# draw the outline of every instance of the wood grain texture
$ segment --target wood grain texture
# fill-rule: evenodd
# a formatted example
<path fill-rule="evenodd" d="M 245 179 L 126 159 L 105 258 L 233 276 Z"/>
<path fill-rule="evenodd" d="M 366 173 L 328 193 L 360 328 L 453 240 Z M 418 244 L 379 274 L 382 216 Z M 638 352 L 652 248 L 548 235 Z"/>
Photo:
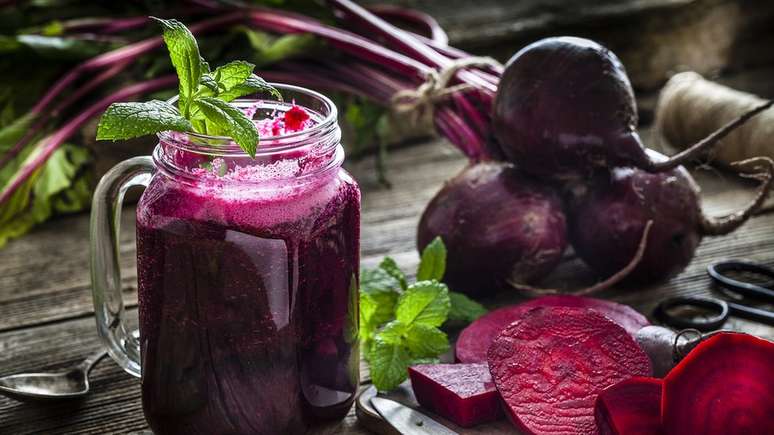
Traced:
<path fill-rule="evenodd" d="M 61 368 L 78 361 L 99 346 L 93 318 L 88 271 L 88 215 L 76 215 L 49 222 L 28 236 L 12 242 L 0 252 L 0 374 L 8 374 L 21 371 Z M 416 224 L 424 206 L 445 180 L 466 165 L 464 159 L 443 141 L 432 141 L 423 145 L 394 150 L 389 157 L 389 175 L 394 187 L 388 190 L 377 183 L 372 161 L 367 159 L 348 166 L 363 188 L 363 224 L 362 241 L 363 265 L 372 266 L 389 253 L 408 273 L 415 270 L 418 260 L 414 245 Z M 141 433 L 147 429 L 142 413 L 138 380 L 130 377 L 109 360 L 99 364 L 92 373 L 93 393 L 82 401 L 39 404 L 20 403 L 0 397 L 0 434 L 76 434 Z M 711 292 L 704 269 L 709 261 L 724 257 L 751 258 L 774 266 L 774 213 L 756 218 L 732 235 L 705 240 L 688 270 L 668 283 L 648 289 L 613 290 L 602 296 L 630 304 L 648 315 L 657 301 L 669 295 L 702 295 Z M 711 213 L 726 213 L 749 198 L 751 186 L 737 182 L 731 175 L 698 170 L 697 175 L 705 191 L 705 208 Z M 126 209 L 121 240 L 125 300 L 131 307 L 136 305 L 134 254 L 133 211 Z M 568 288 L 574 288 L 596 280 L 580 262 L 570 256 L 544 285 Z M 316 429 L 314 434 L 362 434 L 366 431 L 358 425 L 352 410 L 345 420 Z M 735 319 L 727 326 L 774 338 L 774 329 Z M 520 299 L 516 292 L 506 292 L 486 303 L 492 306 L 502 305 Z M 360 377 L 367 381 L 367 368 L 363 364 Z"/>

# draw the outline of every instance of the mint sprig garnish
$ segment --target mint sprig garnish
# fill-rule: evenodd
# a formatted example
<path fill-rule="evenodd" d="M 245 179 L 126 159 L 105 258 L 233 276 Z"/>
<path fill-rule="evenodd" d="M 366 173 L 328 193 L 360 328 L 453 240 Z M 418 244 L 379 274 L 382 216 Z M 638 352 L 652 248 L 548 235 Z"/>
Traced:
<path fill-rule="evenodd" d="M 255 65 L 244 61 L 234 61 L 218 67 L 212 72 L 208 63 L 202 58 L 195 38 L 186 26 L 174 19 L 167 20 L 151 17 L 162 25 L 164 40 L 179 81 L 179 95 L 177 106 L 161 101 L 113 103 L 101 117 L 97 131 L 97 140 L 122 140 L 167 131 L 190 132 L 231 137 L 249 156 L 254 157 L 259 143 L 259 132 L 253 121 L 239 109 L 227 103 L 244 95 L 265 92 L 281 99 L 280 92 L 253 73 Z"/>
<path fill-rule="evenodd" d="M 460 293 L 450 292 L 442 281 L 446 264 L 446 249 L 439 237 L 423 250 L 417 274 L 418 281 L 413 284 L 407 284 L 406 276 L 392 259 L 386 256 L 377 268 L 363 270 L 361 274 L 360 301 L 360 338 L 366 359 L 369 363 L 372 381 L 379 391 L 391 391 L 407 378 L 407 368 L 413 364 L 437 362 L 439 356 L 450 349 L 448 337 L 439 327 L 450 321 L 471 321 L 487 312 L 484 307 Z"/>

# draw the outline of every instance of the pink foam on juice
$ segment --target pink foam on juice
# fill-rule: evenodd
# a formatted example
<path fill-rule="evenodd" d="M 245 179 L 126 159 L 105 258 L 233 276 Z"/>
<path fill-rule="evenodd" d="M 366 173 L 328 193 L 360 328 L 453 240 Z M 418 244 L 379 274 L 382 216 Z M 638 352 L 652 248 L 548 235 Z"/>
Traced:
<path fill-rule="evenodd" d="M 137 232 L 141 346 L 143 363 L 143 407 L 151 428 L 157 433 L 303 433 L 315 419 L 342 418 L 351 406 L 358 383 L 357 311 L 356 307 L 359 254 L 360 193 L 354 180 L 338 167 L 316 166 L 317 160 L 306 155 L 318 151 L 312 145 L 294 157 L 250 165 L 248 161 L 211 161 L 211 166 L 224 165 L 225 172 L 195 167 L 179 179 L 172 175 L 155 177 L 141 198 L 137 212 Z M 277 118 L 258 125 L 270 129 Z"/>

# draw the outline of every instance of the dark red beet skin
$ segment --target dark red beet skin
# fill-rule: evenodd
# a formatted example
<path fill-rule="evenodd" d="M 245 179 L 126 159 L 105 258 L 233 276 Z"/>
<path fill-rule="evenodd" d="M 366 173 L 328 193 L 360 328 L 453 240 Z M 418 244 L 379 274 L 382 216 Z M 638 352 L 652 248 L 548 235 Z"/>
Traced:
<path fill-rule="evenodd" d="M 556 37 L 541 40 L 529 45 L 518 52 L 509 60 L 499 84 L 493 110 L 493 128 L 503 153 L 523 170 L 539 176 L 559 178 L 588 174 L 595 167 L 604 167 L 631 162 L 637 164 L 648 160 L 636 130 L 638 119 L 633 90 L 622 64 L 611 51 L 590 40 L 572 37 Z"/>
<path fill-rule="evenodd" d="M 707 435 L 756 435 L 771 434 L 774 429 L 774 343 L 747 334 L 731 333 L 719 333 L 702 342 L 687 355 L 664 379 L 662 407 L 662 418 L 665 434 L 670 435 L 702 434 Z"/>
<path fill-rule="evenodd" d="M 635 254 L 648 221 L 653 220 L 643 258 L 625 280 L 629 284 L 651 283 L 665 280 L 682 271 L 690 262 L 702 238 L 699 190 L 689 173 L 682 166 L 666 172 L 652 173 L 630 167 L 614 168 L 609 176 L 599 177 L 590 185 L 590 193 L 570 207 L 570 235 L 573 246 L 580 258 L 601 276 L 607 276 L 625 267 Z"/>
<path fill-rule="evenodd" d="M 660 379 L 644 377 L 633 377 L 605 389 L 597 397 L 595 408 L 595 420 L 599 429 L 600 435 L 658 435 L 662 434 L 660 407 L 662 392 L 662 383 Z"/>
<path fill-rule="evenodd" d="M 507 415 L 523 434 L 598 434 L 594 416 L 594 406 L 597 395 L 607 387 L 634 376 L 650 376 L 651 368 L 648 357 L 624 329 L 594 310 L 564 307 L 538 307 L 526 313 L 520 322 L 516 322 L 507 327 L 493 342 L 488 353 L 488 363 L 493 380 L 505 403 Z"/>
<path fill-rule="evenodd" d="M 453 290 L 477 297 L 492 293 L 509 282 L 528 283 L 542 279 L 558 264 L 567 245 L 566 221 L 561 200 L 551 189 L 519 174 L 513 166 L 507 163 L 485 162 L 467 167 L 444 185 L 427 206 L 419 223 L 417 240 L 420 251 L 437 236 L 442 237 L 447 249 L 447 267 L 444 281 Z"/>
<path fill-rule="evenodd" d="M 490 312 L 473 322 L 460 333 L 455 345 L 455 355 L 458 361 L 465 363 L 486 362 L 488 348 L 498 334 L 510 324 L 521 319 L 524 314 L 535 307 L 550 306 L 576 307 L 593 309 L 623 327 L 632 337 L 643 327 L 649 325 L 647 318 L 629 306 L 606 300 L 570 295 L 550 295 L 536 298 L 516 305 L 507 306 Z"/>
<path fill-rule="evenodd" d="M 470 427 L 502 418 L 503 414 L 499 394 L 495 388 L 487 364 L 423 364 L 409 367 L 409 374 L 413 390 L 419 404 L 463 427 Z"/>

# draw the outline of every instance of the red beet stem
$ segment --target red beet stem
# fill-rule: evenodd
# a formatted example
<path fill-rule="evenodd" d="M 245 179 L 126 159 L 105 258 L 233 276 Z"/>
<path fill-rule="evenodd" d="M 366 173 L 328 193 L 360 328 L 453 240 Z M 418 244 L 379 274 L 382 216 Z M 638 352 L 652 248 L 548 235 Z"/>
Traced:
<path fill-rule="evenodd" d="M 410 24 L 424 29 L 427 33 L 430 40 L 441 46 L 447 46 L 449 41 L 448 35 L 435 18 L 428 14 L 420 11 L 399 6 L 391 5 L 375 5 L 367 7 L 367 10 L 381 18 L 388 21 L 393 20 Z"/>
<path fill-rule="evenodd" d="M 315 35 L 325 40 L 333 46 L 360 59 L 372 62 L 421 82 L 431 71 L 427 66 L 411 58 L 392 51 L 381 46 L 372 41 L 349 32 L 324 25 L 309 19 L 299 19 L 291 15 L 268 10 L 256 9 L 248 12 L 251 23 L 263 29 L 281 33 L 307 33 Z"/>
<path fill-rule="evenodd" d="M 130 61 L 117 64 L 102 73 L 79 88 L 61 103 L 56 106 L 53 110 L 40 113 L 34 123 L 25 133 L 20 140 L 15 143 L 0 159 L 0 168 L 2 168 L 18 155 L 26 144 L 43 128 L 49 119 L 58 117 L 60 113 L 76 101 L 103 83 L 122 71 Z"/>
<path fill-rule="evenodd" d="M 92 118 L 102 113 L 112 103 L 121 101 L 134 96 L 145 94 L 169 87 L 176 83 L 177 77 L 170 75 L 132 85 L 102 99 L 74 117 L 58 130 L 49 136 L 41 140 L 38 145 L 38 150 L 33 159 L 25 163 L 19 170 L 4 190 L 0 194 L 0 204 L 4 204 L 22 184 L 39 168 L 43 165 L 48 158 L 59 146 L 73 135 L 78 132 L 81 127 Z"/>
<path fill-rule="evenodd" d="M 160 47 L 163 43 L 162 37 L 154 37 L 137 42 L 97 56 L 80 64 L 71 70 L 54 85 L 33 107 L 29 112 L 35 117 L 42 115 L 46 118 L 45 110 L 52 102 L 56 98 L 85 73 L 99 70 L 119 64 L 125 66 L 131 63 L 136 57 Z M 222 25 L 228 24 L 242 18 L 242 13 L 233 13 L 192 25 L 190 29 L 192 33 L 196 33 L 211 30 Z M 28 142 L 34 135 L 26 133 L 11 149 L 8 156 L 4 156 L 1 167 L 16 155 Z"/>
<path fill-rule="evenodd" d="M 448 66 L 451 61 L 426 45 L 415 39 L 411 35 L 381 19 L 360 6 L 349 0 L 329 0 L 329 3 L 338 9 L 356 25 L 360 25 L 368 31 L 384 37 L 388 43 L 395 46 L 400 51 L 408 55 L 436 68 L 443 68 Z M 456 77 L 462 82 L 471 84 L 494 93 L 497 87 L 466 70 L 461 70 L 456 73 Z"/>
<path fill-rule="evenodd" d="M 139 27 L 143 27 L 150 22 L 147 16 L 136 16 L 138 17 L 115 18 L 84 18 L 68 20 L 61 22 L 62 28 L 65 33 L 74 32 L 95 32 L 99 34 L 112 34 L 134 29 Z"/>

